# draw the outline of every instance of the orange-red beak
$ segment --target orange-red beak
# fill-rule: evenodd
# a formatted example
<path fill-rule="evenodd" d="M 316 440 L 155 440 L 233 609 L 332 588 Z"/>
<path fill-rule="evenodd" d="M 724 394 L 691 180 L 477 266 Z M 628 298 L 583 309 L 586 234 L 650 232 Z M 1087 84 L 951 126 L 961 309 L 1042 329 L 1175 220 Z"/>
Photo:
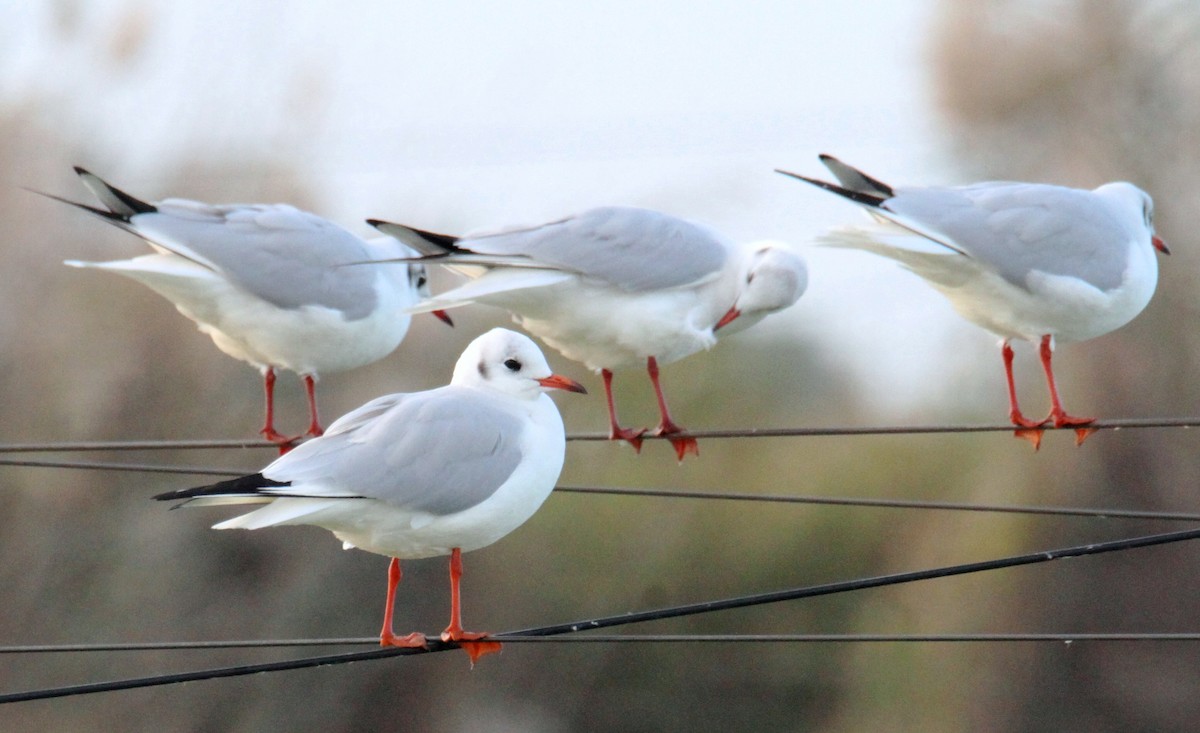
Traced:
<path fill-rule="evenodd" d="M 587 394 L 586 389 L 579 383 L 569 378 L 556 374 L 552 374 L 551 376 L 537 380 L 540 385 L 546 388 L 559 389 L 583 394 Z"/>
<path fill-rule="evenodd" d="M 442 310 L 434 310 L 429 312 L 449 326 L 453 328 L 454 324 L 451 318 L 446 311 Z"/>
<path fill-rule="evenodd" d="M 1170 255 L 1170 251 L 1164 240 L 1156 235 L 1152 235 L 1152 243 L 1153 247 L 1166 255 Z"/>
<path fill-rule="evenodd" d="M 734 306 L 730 308 L 728 312 L 716 323 L 713 329 L 715 331 L 727 325 L 741 315 L 741 311 Z"/>

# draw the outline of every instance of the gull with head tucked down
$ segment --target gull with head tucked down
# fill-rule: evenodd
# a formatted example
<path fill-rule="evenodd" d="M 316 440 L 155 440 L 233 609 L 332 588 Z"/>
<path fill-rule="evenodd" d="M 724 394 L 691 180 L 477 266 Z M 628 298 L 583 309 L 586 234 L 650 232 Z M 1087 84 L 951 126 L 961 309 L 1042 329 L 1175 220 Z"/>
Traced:
<path fill-rule="evenodd" d="M 417 262 L 444 264 L 473 278 L 469 282 L 416 305 L 411 312 L 448 309 L 476 302 L 508 309 L 516 322 L 567 357 L 601 373 L 607 398 L 611 439 L 625 440 L 640 450 L 644 430 L 620 427 L 611 388 L 614 369 L 645 364 L 655 392 L 661 419 L 653 434 L 669 438 L 679 459 L 698 452 L 697 443 L 671 418 L 659 380 L 659 367 L 715 345 L 718 331 L 737 331 L 795 303 L 807 286 L 807 269 L 802 258 L 782 244 L 771 242 L 737 245 L 707 227 L 653 210 L 628 207 L 602 207 L 538 226 L 458 238 L 374 219 L 368 223 L 425 255 Z"/>

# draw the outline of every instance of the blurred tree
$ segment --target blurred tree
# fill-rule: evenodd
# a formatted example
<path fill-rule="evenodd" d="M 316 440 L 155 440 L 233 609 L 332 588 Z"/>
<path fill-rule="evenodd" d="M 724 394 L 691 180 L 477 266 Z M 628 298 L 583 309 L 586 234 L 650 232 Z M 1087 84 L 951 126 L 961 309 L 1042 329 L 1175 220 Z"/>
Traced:
<path fill-rule="evenodd" d="M 930 48 L 935 91 L 966 179 L 1037 180 L 1091 188 L 1109 180 L 1132 180 L 1155 197 L 1157 228 L 1176 254 L 1160 261 L 1160 285 L 1152 305 L 1130 326 L 1095 342 L 1067 347 L 1073 372 L 1065 383 L 1074 401 L 1107 416 L 1170 416 L 1194 413 L 1196 402 L 1197 329 L 1186 326 L 1194 319 L 1197 239 L 1184 219 L 1197 209 L 1197 135 L 1200 130 L 1200 9 L 1193 2 L 1104 0 L 992 0 L 984 2 L 941 2 Z M 842 729 L 858 730 L 886 718 L 888 730 L 1187 731 L 1200 716 L 1200 700 L 1191 694 L 1200 653 L 1193 644 L 1078 644 L 1070 647 L 1016 644 L 971 650 L 944 648 L 936 655 L 908 655 L 937 671 L 894 680 L 887 695 L 878 695 L 874 675 L 865 675 Z M 1192 578 L 1200 569 L 1194 546 L 1063 565 L 1046 572 L 1007 574 L 1003 586 L 975 592 L 1002 593 L 1003 600 L 986 611 L 977 595 L 961 587 L 916 606 L 944 631 L 946 622 L 972 630 L 1075 631 L 1195 631 L 1194 597 L 1170 578 Z M 979 468 L 979 482 L 998 497 L 1058 504 L 1194 509 L 1199 456 L 1189 434 L 1176 431 L 1134 431 L 1092 440 L 1073 457 L 1045 449 L 1035 462 L 997 452 Z M 1163 525 L 1060 521 L 1020 522 L 1038 547 L 1062 546 L 1078 539 L 1164 530 Z M 923 713 L 907 709 L 895 720 L 898 700 L 929 700 Z"/>

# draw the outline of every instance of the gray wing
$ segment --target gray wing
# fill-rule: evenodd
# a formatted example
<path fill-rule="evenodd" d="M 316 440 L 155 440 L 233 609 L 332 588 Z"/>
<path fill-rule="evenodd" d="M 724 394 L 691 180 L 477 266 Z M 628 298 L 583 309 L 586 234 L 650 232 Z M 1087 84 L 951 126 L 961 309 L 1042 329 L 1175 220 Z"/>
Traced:
<path fill-rule="evenodd" d="M 281 491 L 290 496 L 352 496 L 373 498 L 404 509 L 447 515 L 475 506 L 490 497 L 511 475 L 523 458 L 520 445 L 524 425 L 518 416 L 499 407 L 494 400 L 476 390 L 449 386 L 426 392 L 391 395 L 371 401 L 335 422 L 325 436 L 303 444 L 262 470 L 265 477 L 293 483 Z"/>
<path fill-rule="evenodd" d="M 129 228 L 140 236 L 169 251 L 220 272 L 223 276 L 256 296 L 279 307 L 292 309 L 315 304 L 344 312 L 349 320 L 365 317 L 374 310 L 377 297 L 374 286 L 376 274 L 373 268 L 342 267 L 345 263 L 371 259 L 370 252 L 361 239 L 330 221 L 287 205 L 212 205 L 172 198 L 158 203 L 156 212 L 133 215 Z"/>
<path fill-rule="evenodd" d="M 730 256 L 731 243 L 711 230 L 691 222 L 651 210 L 628 207 L 604 207 L 590 210 L 573 217 L 532 228 L 460 239 L 456 246 L 485 255 L 520 257 L 554 268 L 597 279 L 631 292 L 686 286 L 716 276 Z"/>
<path fill-rule="evenodd" d="M 1029 275 L 1034 271 L 1079 278 L 1104 291 L 1120 286 L 1126 266 L 1126 229 L 1103 202 L 1090 191 L 1043 184 L 992 182 L 952 188 L 900 189 L 879 208 L 899 215 L 898 222 L 944 243 L 983 263 L 1014 284 L 1027 288 Z"/>

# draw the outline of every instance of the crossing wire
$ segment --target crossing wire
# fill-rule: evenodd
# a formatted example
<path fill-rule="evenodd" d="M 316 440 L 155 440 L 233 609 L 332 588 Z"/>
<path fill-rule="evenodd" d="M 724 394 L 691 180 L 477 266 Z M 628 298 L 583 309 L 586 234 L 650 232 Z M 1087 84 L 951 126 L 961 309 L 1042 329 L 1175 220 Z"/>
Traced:
<path fill-rule="evenodd" d="M 1145 536 L 1037 552 L 991 560 L 749 595 L 527 629 L 494 635 L 492 639 L 502 642 L 509 638 L 527 640 L 533 637 L 550 637 L 647 622 L 868 589 L 1040 563 L 1061 559 L 1087 556 L 1186 541 L 1200 538 L 1200 528 L 1183 531 Z M 302 669 L 459 649 L 458 643 L 433 640 L 424 648 L 387 648 L 232 667 L 228 667 L 0 694 L 0 704 L 57 698 L 272 672 Z"/>
<path fill-rule="evenodd" d="M 941 501 L 767 494 L 625 487 L 573 486 L 558 486 L 554 490 L 561 493 L 626 496 L 650 498 L 713 500 L 898 509 L 913 509 L 1033 515 L 1200 522 L 1200 513 L 1098 508 L 979 504 Z M 57 460 L 0 458 L 0 465 L 31 467 L 43 467 L 218 476 L 223 477 L 245 475 L 245 470 L 135 463 L 88 462 Z"/>

